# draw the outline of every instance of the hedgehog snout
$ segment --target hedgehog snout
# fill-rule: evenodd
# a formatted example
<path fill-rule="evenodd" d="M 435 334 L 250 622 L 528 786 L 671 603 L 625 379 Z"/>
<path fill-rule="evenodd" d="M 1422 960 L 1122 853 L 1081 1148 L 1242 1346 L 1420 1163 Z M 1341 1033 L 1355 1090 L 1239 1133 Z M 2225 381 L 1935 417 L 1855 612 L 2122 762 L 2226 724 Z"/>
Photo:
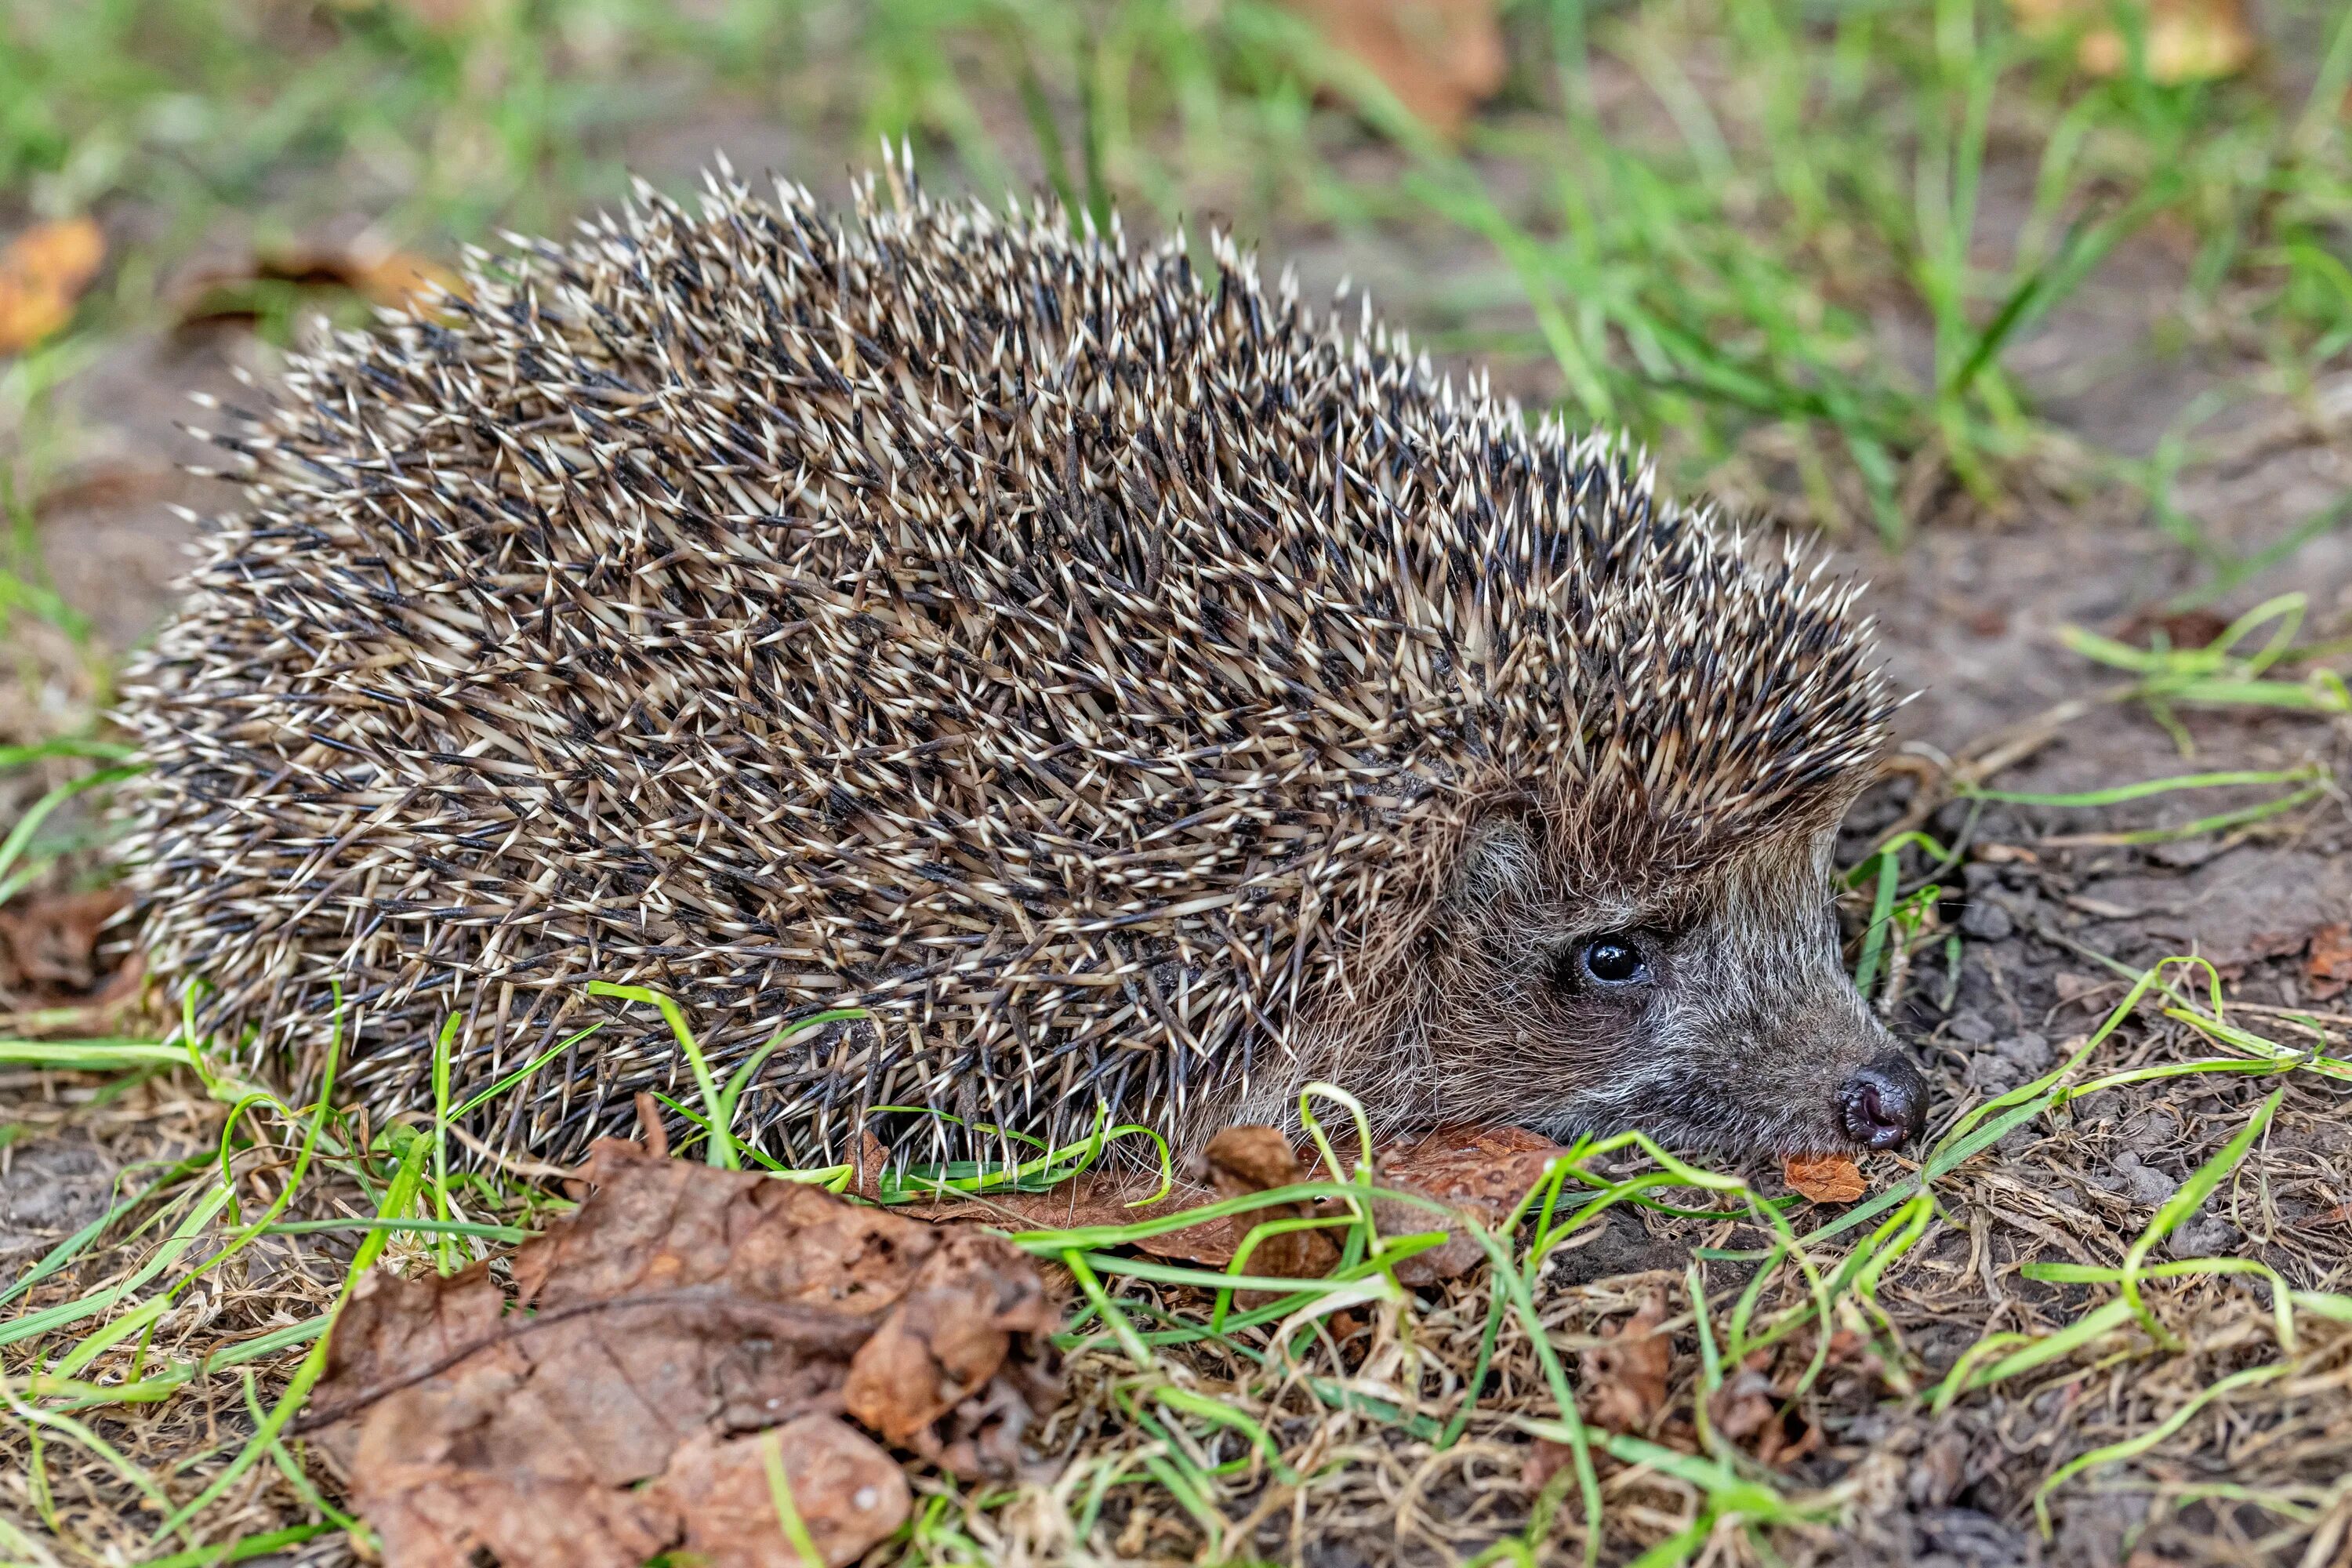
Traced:
<path fill-rule="evenodd" d="M 1925 1125 L 1927 1093 L 1926 1082 L 1916 1068 L 1898 1052 L 1889 1052 L 1874 1059 L 1845 1080 L 1836 1095 L 1837 1124 L 1858 1145 L 1874 1151 L 1894 1148 L 1917 1136 Z"/>

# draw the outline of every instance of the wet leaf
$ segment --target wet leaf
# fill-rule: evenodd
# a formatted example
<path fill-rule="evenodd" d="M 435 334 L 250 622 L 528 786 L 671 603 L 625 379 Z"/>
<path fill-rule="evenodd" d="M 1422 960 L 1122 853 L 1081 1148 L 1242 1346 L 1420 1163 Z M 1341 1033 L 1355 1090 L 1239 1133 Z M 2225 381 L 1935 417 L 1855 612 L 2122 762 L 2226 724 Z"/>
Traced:
<path fill-rule="evenodd" d="M 1381 1155 L 1375 1163 L 1382 1181 L 1502 1218 L 1544 1176 L 1548 1163 L 1569 1153 L 1565 1148 L 1522 1128 L 1444 1128 L 1413 1143 Z"/>
<path fill-rule="evenodd" d="M 1158 1177 L 1132 1172 L 1091 1172 L 1043 1194 L 1000 1194 L 911 1206 L 902 1211 L 927 1219 L 974 1219 L 1003 1226 L 1052 1228 L 1128 1225 L 1181 1212 L 1234 1194 L 1262 1191 L 1310 1177 L 1281 1134 L 1267 1128 L 1235 1128 L 1220 1134 L 1203 1153 L 1215 1186 L 1177 1181 L 1166 1195 L 1146 1203 L 1160 1187 Z M 1499 1222 L 1541 1176 L 1545 1163 L 1567 1151 L 1522 1129 L 1454 1128 L 1374 1152 L 1377 1185 L 1419 1192 L 1456 1207 L 1486 1225 Z M 1449 1242 L 1403 1261 L 1396 1271 L 1402 1283 L 1417 1286 L 1455 1278 L 1480 1264 L 1486 1253 L 1465 1223 L 1449 1225 L 1423 1206 L 1385 1200 L 1375 1204 L 1375 1220 L 1384 1237 L 1448 1229 Z M 1252 1226 L 1280 1215 L 1261 1209 L 1234 1222 L 1220 1218 L 1141 1239 L 1136 1249 L 1164 1258 L 1223 1267 Z M 1312 1279 L 1329 1269 L 1321 1248 L 1334 1233 L 1317 1233 L 1306 1243 L 1285 1247 L 1288 1236 L 1271 1238 L 1252 1255 L 1249 1272 Z M 881 1158 L 878 1147 L 866 1155 L 858 1190 L 871 1196 Z M 1313 1268 L 1312 1275 L 1282 1271 Z"/>
<path fill-rule="evenodd" d="M 1549 1163 L 1568 1153 L 1565 1149 L 1521 1128 L 1442 1128 L 1416 1142 L 1375 1157 L 1380 1184 L 1420 1193 L 1461 1209 L 1474 1221 L 1489 1226 L 1501 1223 L 1543 1176 Z M 1404 1261 L 1396 1271 L 1402 1283 L 1419 1286 L 1459 1277 L 1485 1260 L 1485 1248 L 1465 1225 L 1452 1224 L 1446 1243 Z M 1387 1203 L 1377 1205 L 1376 1219 L 1384 1236 L 1405 1235 L 1440 1228 L 1439 1218 L 1418 1205 Z"/>
<path fill-rule="evenodd" d="M 0 353 L 14 353 L 34 345 L 63 327 L 70 319 L 74 305 L 98 271 L 105 252 L 104 237 L 98 225 L 87 216 L 37 224 L 20 233 L 0 253 Z"/>
<path fill-rule="evenodd" d="M 1868 1186 L 1853 1159 L 1843 1154 L 1822 1155 L 1791 1155 L 1784 1160 L 1784 1175 L 1790 1188 L 1815 1203 L 1846 1203 L 1861 1197 Z"/>
<path fill-rule="evenodd" d="M 773 1507 L 761 1443 L 776 1444 L 792 1502 L 829 1564 L 850 1562 L 899 1526 L 909 1505 L 905 1478 L 882 1447 L 836 1418 L 845 1411 L 926 1456 L 1007 1474 L 1024 1425 L 1057 1397 L 1042 1338 L 1054 1318 L 1034 1265 L 1003 1240 L 854 1205 L 810 1186 L 654 1156 L 635 1145 L 606 1142 L 592 1156 L 583 1206 L 514 1256 L 512 1301 L 483 1263 L 448 1279 L 367 1275 L 342 1312 L 305 1426 L 325 1426 L 324 1445 L 352 1477 L 353 1504 L 381 1535 L 390 1568 L 461 1563 L 485 1550 L 508 1568 L 542 1564 L 633 1565 L 664 1551 L 745 1564 L 792 1560 Z"/>
<path fill-rule="evenodd" d="M 1214 1201 L 1216 1194 L 1206 1187 L 1178 1181 L 1164 1196 L 1154 1198 L 1162 1184 L 1158 1176 L 1131 1172 L 1089 1172 L 1041 1193 L 997 1192 L 976 1197 L 950 1197 L 905 1205 L 895 1211 L 930 1222 L 973 1221 L 1012 1230 L 1124 1226 L 1181 1212 Z M 1222 1266 L 1232 1258 L 1234 1242 L 1228 1223 L 1220 1217 L 1137 1241 L 1137 1249 L 1165 1259 Z M 869 1174 L 860 1176 L 858 1192 L 871 1198 L 876 1187 Z"/>

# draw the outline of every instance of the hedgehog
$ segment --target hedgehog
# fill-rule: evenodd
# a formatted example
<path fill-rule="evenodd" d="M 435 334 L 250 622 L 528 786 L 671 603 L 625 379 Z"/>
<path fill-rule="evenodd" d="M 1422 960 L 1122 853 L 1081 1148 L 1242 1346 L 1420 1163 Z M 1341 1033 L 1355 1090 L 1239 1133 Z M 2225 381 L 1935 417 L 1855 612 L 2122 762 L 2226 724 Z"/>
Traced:
<path fill-rule="evenodd" d="M 337 1090 L 384 1117 L 492 1096 L 467 1130 L 476 1145 L 562 1160 L 629 1126 L 646 1090 L 694 1106 L 693 1066 L 655 1010 L 590 990 L 600 980 L 674 998 L 716 1080 L 750 1069 L 733 1132 L 776 1161 L 833 1163 L 873 1137 L 899 1159 L 990 1159 L 1140 1124 L 1186 1144 L 1234 1121 L 1295 1123 L 1304 1085 L 1345 1087 L 1383 1136 L 1465 1122 L 1569 1134 L 1634 1127 L 1678 1146 L 1822 1152 L 1895 1145 L 1921 1127 L 1925 1084 L 1842 969 L 1833 837 L 1885 744 L 1893 704 L 1855 595 L 1803 546 L 1764 547 L 1707 508 L 1673 505 L 1625 441 L 1526 417 L 1479 374 L 1459 385 L 1347 291 L 1319 315 L 1223 235 L 1143 246 L 1051 203 L 937 201 L 891 155 L 839 215 L 788 182 L 761 197 L 720 161 L 694 209 L 646 187 L 563 244 L 507 236 L 436 299 L 297 354 L 261 409 L 212 422 L 242 502 L 205 524 L 184 603 L 124 680 L 123 716 L 150 765 L 131 791 L 125 867 L 152 971 L 178 990 L 187 1029 L 275 1082 L 315 1087 L 339 1031 Z"/>

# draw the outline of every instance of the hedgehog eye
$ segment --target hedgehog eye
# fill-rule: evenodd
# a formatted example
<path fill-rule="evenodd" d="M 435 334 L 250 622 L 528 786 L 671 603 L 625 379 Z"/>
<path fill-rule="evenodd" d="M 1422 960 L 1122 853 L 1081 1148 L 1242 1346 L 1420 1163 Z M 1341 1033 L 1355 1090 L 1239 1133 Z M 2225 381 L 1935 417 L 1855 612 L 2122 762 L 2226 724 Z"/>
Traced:
<path fill-rule="evenodd" d="M 1608 934 L 1591 939 L 1573 951 L 1563 968 L 1571 971 L 1571 978 L 1612 987 L 1633 984 L 1648 977 L 1648 967 L 1640 949 L 1631 938 L 1621 934 Z"/>

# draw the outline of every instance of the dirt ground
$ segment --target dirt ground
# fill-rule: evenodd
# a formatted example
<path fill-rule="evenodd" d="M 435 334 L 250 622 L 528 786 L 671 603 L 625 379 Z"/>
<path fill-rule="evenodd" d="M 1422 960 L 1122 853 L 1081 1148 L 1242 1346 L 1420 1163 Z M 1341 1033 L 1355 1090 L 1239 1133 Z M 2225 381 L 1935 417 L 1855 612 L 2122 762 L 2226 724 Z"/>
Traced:
<path fill-rule="evenodd" d="M 2118 970 L 2194 951 L 2223 969 L 2236 1003 L 2312 1013 L 2328 1030 L 2352 1024 L 2310 967 L 2315 933 L 2352 920 L 2352 834 L 2338 795 L 2240 833 L 2150 845 L 2042 846 L 2048 836 L 2178 825 L 2264 795 L 2252 789 L 2168 795 L 2095 814 L 1994 805 L 1972 824 L 1977 853 L 1956 871 L 1941 916 L 1962 937 L 1958 974 L 1924 956 L 1899 1021 L 1939 1088 L 1938 1121 L 2048 1069 L 2125 990 Z M 2207 1375 L 2259 1348 L 2249 1327 L 2192 1367 L 2162 1362 L 2139 1387 L 2128 1365 L 2092 1369 L 2063 1388 L 1972 1400 L 1942 1415 L 1883 1408 L 1866 1394 L 1822 1398 L 1823 1445 L 1798 1466 L 1822 1486 L 1869 1475 L 1848 1533 L 1799 1544 L 1811 1560 L 1952 1565 L 2199 1562 L 2341 1561 L 2346 1437 L 2339 1343 L 2295 1396 L 2250 1404 L 2057 1499 L 2053 1537 L 2037 1533 L 2031 1494 L 2056 1460 L 2124 1430 L 2133 1398 L 2165 1399 L 2164 1379 Z M 1836 546 L 1840 565 L 1865 574 L 1888 670 L 1917 696 L 1900 720 L 1904 758 L 1943 764 L 2004 735 L 2047 731 L 1991 782 L 2006 791 L 2065 793 L 2201 770 L 2352 765 L 2345 721 L 2290 713 L 2184 713 L 2192 757 L 2138 705 L 2095 700 L 2118 679 L 2058 644 L 2062 626 L 2144 634 L 2153 606 L 2190 583 L 2182 552 L 2147 527 L 2137 498 L 2062 466 L 2007 515 L 1989 516 L 1958 492 L 1924 497 L 1918 538 L 1899 554 L 1856 539 Z M 2077 1104 L 2068 1127 L 2019 1130 L 1943 1194 L 1948 1217 L 1889 1296 L 1914 1352 L 1942 1367 L 1988 1328 L 2047 1328 L 2089 1300 L 2082 1289 L 2035 1284 L 2014 1271 L 2032 1258 L 2103 1258 L 2105 1239 L 2135 1234 L 2178 1183 L 2240 1126 L 2272 1082 L 2198 1075 L 2111 1090 Z M 232 367 L 266 368 L 269 352 L 232 328 L 121 343 L 71 384 L 74 468 L 38 515 L 42 546 L 58 588 L 114 651 L 134 645 L 164 610 L 191 527 L 168 509 L 223 506 L 222 487 L 176 471 L 203 449 L 177 430 L 190 389 L 239 396 Z M 2052 414 L 2089 444 L 2145 453 L 2197 393 L 2250 371 L 2166 353 L 2153 342 L 2150 300 L 2182 262 L 2156 235 L 2137 242 L 2018 351 L 2015 363 Z M 0 1278 L 101 1213 L 121 1163 L 199 1145 L 204 1113 L 149 1090 L 121 1106 L 91 1106 L 89 1087 L 47 1074 L 0 1074 L 0 1116 L 37 1131 L 0 1150 Z M 2173 1237 L 2170 1255 L 2257 1257 L 2301 1289 L 2352 1288 L 2352 1110 L 2340 1085 L 2298 1074 L 2273 1124 L 2259 1179 L 2236 1183 Z M 2295 396 L 2262 395 L 2241 405 L 2182 478 L 2181 508 L 2242 549 L 2273 539 L 2352 485 L 2352 375 Z M 1657 1216 L 1620 1212 L 1549 1278 L 1561 1320 L 1589 1331 L 1643 1288 L 1678 1289 L 1688 1234 Z M 1424 280 L 1497 269 L 1493 258 L 1303 231 L 1266 249 L 1297 257 L 1312 291 L 1346 272 L 1370 283 L 1390 317 L 1412 321 Z M 2289 589 L 2308 595 L 2307 639 L 2352 626 L 2352 538 L 2330 532 L 2222 603 L 2228 615 Z M 663 179 L 726 143 L 741 167 L 808 160 L 769 132 L 721 121 L 648 134 L 637 162 Z M 1431 1555 L 1382 1523 L 1330 1531 L 1304 1560 L 1322 1566 Z M 2279 1521 L 2214 1489 L 2255 1472 L 2307 1498 L 2316 1523 L 2281 1543 Z M 1849 826 L 1855 852 L 1903 815 L 1922 774 L 1906 771 L 1872 792 Z M 2113 1066 L 2200 1055 L 2185 1033 L 2159 1022 L 2126 1026 Z M 2200 1284 L 2168 1297 L 2180 1310 L 2261 1325 L 2261 1294 Z M 1947 804 L 1926 825 L 1947 841 L 1968 826 L 1966 807 Z M 1486 1531 L 1525 1516 L 1526 1495 L 1508 1487 Z M 41 705 L 38 681 L 12 688 L 7 701 Z M 1539 367 L 1520 374 L 1530 395 L 1548 390 Z M 306 1561 L 347 1550 L 331 1536 Z"/>

